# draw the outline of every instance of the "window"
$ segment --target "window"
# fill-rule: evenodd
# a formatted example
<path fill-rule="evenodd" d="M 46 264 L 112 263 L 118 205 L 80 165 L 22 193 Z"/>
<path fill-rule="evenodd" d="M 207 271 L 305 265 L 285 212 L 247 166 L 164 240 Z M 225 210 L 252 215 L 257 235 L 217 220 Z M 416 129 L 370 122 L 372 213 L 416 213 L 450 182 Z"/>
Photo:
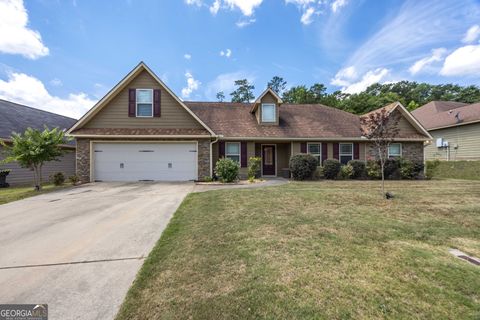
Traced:
<path fill-rule="evenodd" d="M 262 104 L 262 108 L 261 113 L 262 122 L 276 122 L 276 115 L 275 104 Z"/>
<path fill-rule="evenodd" d="M 226 144 L 226 148 L 225 157 L 231 159 L 235 161 L 240 162 L 240 143 L 238 142 L 227 142 Z"/>
<path fill-rule="evenodd" d="M 345 165 L 351 160 L 353 159 L 353 144 L 351 143 L 340 143 L 339 146 L 339 150 L 340 162 Z"/>
<path fill-rule="evenodd" d="M 136 116 L 139 117 L 152 117 L 153 115 L 153 90 L 151 89 L 137 89 L 136 92 Z"/>
<path fill-rule="evenodd" d="M 389 145 L 388 152 L 388 157 L 401 157 L 402 153 L 401 143 L 392 143 Z"/>
<path fill-rule="evenodd" d="M 319 143 L 308 143 L 308 147 L 307 152 L 316 158 L 319 166 L 322 164 L 321 161 L 321 144 Z"/>

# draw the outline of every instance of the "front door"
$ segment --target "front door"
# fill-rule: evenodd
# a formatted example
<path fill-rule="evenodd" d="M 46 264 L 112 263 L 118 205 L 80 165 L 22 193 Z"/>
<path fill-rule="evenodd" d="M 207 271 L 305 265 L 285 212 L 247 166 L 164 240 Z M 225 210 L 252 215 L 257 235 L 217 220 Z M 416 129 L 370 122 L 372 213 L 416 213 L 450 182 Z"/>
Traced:
<path fill-rule="evenodd" d="M 275 150 L 276 146 L 274 145 L 262 145 L 262 172 L 264 176 L 275 176 L 276 174 L 276 161 L 275 154 L 276 154 Z"/>

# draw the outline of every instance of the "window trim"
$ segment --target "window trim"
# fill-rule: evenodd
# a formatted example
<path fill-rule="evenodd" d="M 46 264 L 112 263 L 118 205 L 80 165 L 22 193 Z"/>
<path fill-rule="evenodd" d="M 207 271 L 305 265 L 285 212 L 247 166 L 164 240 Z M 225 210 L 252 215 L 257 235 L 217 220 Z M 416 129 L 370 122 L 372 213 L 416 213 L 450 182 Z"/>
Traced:
<path fill-rule="evenodd" d="M 388 147 L 388 158 L 393 157 L 402 157 L 403 152 L 403 148 L 402 143 L 398 142 L 394 142 L 396 143 L 390 143 Z M 398 155 L 391 155 L 390 152 L 390 146 L 395 144 L 398 144 L 400 147 L 400 154 Z"/>
<path fill-rule="evenodd" d="M 241 164 L 241 142 L 226 142 L 225 145 L 225 158 L 228 158 L 228 156 L 238 156 L 239 158 L 238 163 Z M 239 153 L 237 154 L 228 153 L 228 145 L 231 144 L 237 144 L 238 146 Z"/>
<path fill-rule="evenodd" d="M 149 89 L 145 88 L 146 89 L 138 88 L 140 89 L 136 89 L 135 102 L 135 107 L 136 105 L 135 112 L 135 116 L 139 118 L 153 118 L 154 114 L 154 100 L 153 89 Z M 144 116 L 138 115 L 138 91 L 150 91 L 151 93 L 152 102 L 151 103 L 151 116 Z"/>
<path fill-rule="evenodd" d="M 337 159 L 341 162 L 342 155 L 343 156 L 349 156 L 352 158 L 349 161 L 354 159 L 354 144 L 352 143 L 339 143 L 339 159 Z M 342 149 L 341 146 L 343 145 L 351 145 L 351 153 L 347 154 L 348 153 L 342 153 Z"/>
<path fill-rule="evenodd" d="M 277 107 L 275 103 L 262 103 L 261 106 L 261 119 L 262 123 L 276 123 L 276 109 Z M 264 115 L 263 108 L 265 106 L 273 106 L 274 111 L 274 115 L 273 120 L 269 121 L 264 119 Z"/>
<path fill-rule="evenodd" d="M 307 154 L 311 154 L 313 156 L 319 156 L 320 161 L 318 165 L 318 166 L 322 166 L 323 159 L 322 158 L 322 143 L 320 142 L 308 142 L 307 145 Z M 310 153 L 309 145 L 318 145 L 319 147 L 319 153 L 317 154 Z"/>

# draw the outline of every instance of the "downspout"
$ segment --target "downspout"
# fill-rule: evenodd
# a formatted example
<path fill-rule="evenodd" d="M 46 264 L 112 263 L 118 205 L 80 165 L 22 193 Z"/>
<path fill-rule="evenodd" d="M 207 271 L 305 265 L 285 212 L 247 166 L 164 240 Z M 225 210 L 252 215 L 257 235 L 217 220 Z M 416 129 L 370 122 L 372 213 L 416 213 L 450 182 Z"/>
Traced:
<path fill-rule="evenodd" d="M 218 142 L 218 137 L 220 136 L 215 136 L 215 140 L 210 142 L 210 177 L 214 178 L 213 177 L 213 152 L 212 150 L 213 144 Z"/>

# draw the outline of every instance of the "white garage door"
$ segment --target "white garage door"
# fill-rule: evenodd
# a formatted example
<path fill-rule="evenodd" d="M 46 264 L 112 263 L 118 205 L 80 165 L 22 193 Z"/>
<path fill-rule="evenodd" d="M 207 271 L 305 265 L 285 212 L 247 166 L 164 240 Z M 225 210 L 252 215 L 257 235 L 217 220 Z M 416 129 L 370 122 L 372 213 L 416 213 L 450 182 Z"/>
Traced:
<path fill-rule="evenodd" d="M 145 180 L 162 181 L 184 181 L 197 179 L 197 144 L 189 142 L 187 143 L 93 143 L 94 170 L 94 180 L 99 181 L 141 181 Z"/>

